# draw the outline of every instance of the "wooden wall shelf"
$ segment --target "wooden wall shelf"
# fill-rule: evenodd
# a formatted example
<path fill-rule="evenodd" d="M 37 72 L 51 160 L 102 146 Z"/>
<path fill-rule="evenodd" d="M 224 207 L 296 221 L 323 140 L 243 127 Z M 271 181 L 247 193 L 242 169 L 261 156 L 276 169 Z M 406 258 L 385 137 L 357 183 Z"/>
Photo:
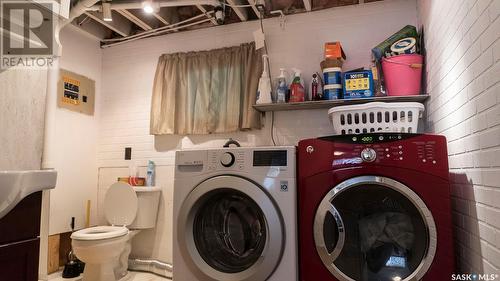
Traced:
<path fill-rule="evenodd" d="M 253 105 L 254 109 L 261 112 L 274 111 L 302 110 L 318 109 L 322 109 L 331 108 L 337 106 L 368 103 L 371 102 L 420 102 L 422 103 L 430 96 L 426 94 L 421 95 L 407 96 L 389 96 L 368 98 L 352 99 L 327 100 L 317 101 L 310 101 L 294 103 L 281 103 L 263 104 Z"/>

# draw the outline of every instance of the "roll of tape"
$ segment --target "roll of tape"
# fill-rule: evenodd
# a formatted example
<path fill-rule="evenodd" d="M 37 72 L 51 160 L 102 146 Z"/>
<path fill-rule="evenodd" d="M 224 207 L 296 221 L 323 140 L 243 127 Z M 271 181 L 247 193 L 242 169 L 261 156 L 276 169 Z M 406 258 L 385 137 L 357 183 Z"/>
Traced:
<path fill-rule="evenodd" d="M 416 53 L 416 39 L 412 37 L 408 37 L 397 41 L 391 47 L 391 52 L 395 53 L 396 54 L 411 54 Z"/>

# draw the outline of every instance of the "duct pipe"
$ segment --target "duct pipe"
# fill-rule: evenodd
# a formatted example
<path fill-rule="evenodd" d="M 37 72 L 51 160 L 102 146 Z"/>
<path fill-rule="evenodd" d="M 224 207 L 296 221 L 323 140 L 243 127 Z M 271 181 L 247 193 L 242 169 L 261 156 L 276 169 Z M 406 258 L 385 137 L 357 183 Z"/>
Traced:
<path fill-rule="evenodd" d="M 62 44 L 61 46 L 59 35 L 62 28 L 81 15 L 90 7 L 100 0 L 81 0 L 71 9 L 69 18 L 61 21 L 57 20 L 54 35 L 56 53 L 53 58 L 52 66 L 47 69 L 46 103 L 45 112 L 44 149 L 43 147 L 42 168 L 45 169 L 55 169 L 55 146 L 55 125 L 57 102 L 57 82 L 59 78 L 59 68 L 60 70 L 59 62 L 62 52 Z"/>
<path fill-rule="evenodd" d="M 159 1 L 160 0 L 152 2 L 157 8 L 166 7 L 190 6 L 198 5 L 202 5 L 219 6 L 221 5 L 220 1 L 216 0 L 179 0 Z M 111 9 L 114 10 L 138 9 L 143 9 L 142 2 L 117 3 L 111 2 Z M 94 5 L 86 8 L 86 11 L 102 11 L 102 5 Z"/>
<path fill-rule="evenodd" d="M 128 264 L 128 270 L 135 271 L 140 271 L 153 273 L 167 278 L 172 279 L 172 274 L 173 266 L 170 264 L 155 260 L 149 259 L 129 259 Z"/>
<path fill-rule="evenodd" d="M 56 51 L 53 57 L 52 64 L 47 70 L 46 98 L 44 120 L 44 138 L 42 158 L 41 169 L 55 169 L 55 127 L 57 103 L 57 84 L 59 77 L 59 62 L 62 52 L 62 47 L 59 36 L 61 29 L 67 24 L 85 12 L 88 7 L 96 4 L 99 0 L 82 0 L 76 4 L 70 12 L 69 18 L 62 21 L 57 17 L 54 33 L 54 47 Z M 48 244 L 50 203 L 50 190 L 43 191 L 42 200 L 41 228 L 40 233 L 40 254 L 39 267 L 39 274 L 42 280 L 48 279 L 47 268 L 47 262 L 48 248 L 45 246 Z"/>

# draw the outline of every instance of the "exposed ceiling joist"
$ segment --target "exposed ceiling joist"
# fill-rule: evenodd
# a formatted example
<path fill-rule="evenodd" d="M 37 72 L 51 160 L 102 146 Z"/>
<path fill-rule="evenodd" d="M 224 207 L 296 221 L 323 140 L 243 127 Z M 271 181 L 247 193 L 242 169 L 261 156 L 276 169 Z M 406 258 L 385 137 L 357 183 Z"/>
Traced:
<path fill-rule="evenodd" d="M 217 25 L 218 25 L 216 20 L 211 16 L 207 14 L 207 10 L 201 5 L 196 5 L 197 8 L 209 18 L 212 23 L 212 24 Z"/>
<path fill-rule="evenodd" d="M 154 7 L 158 8 L 167 7 L 178 7 L 182 6 L 203 5 L 207 5 L 216 6 L 220 5 L 219 0 L 157 0 L 153 2 Z M 111 3 L 111 10 L 134 9 L 142 9 L 142 1 L 118 1 Z M 103 6 L 98 4 L 92 6 L 86 7 L 86 11 L 101 11 Z"/>
<path fill-rule="evenodd" d="M 264 5 L 264 14 L 269 15 L 271 10 L 281 10 L 286 14 L 294 14 L 306 11 L 319 10 L 348 5 L 355 5 L 359 3 L 381 1 L 383 0 L 314 0 L 314 7 L 313 0 L 152 0 L 153 14 L 145 14 L 142 8 L 146 4 L 141 0 L 116 0 L 111 3 L 110 9 L 114 15 L 111 22 L 103 20 L 103 9 L 101 0 L 70 0 L 77 3 L 71 8 L 69 22 L 77 19 L 76 25 L 96 37 L 101 39 L 102 46 L 112 46 L 140 39 L 179 31 L 203 28 L 210 25 L 229 24 L 247 21 L 263 17 L 259 5 Z M 225 6 L 226 15 L 225 22 L 218 22 L 218 18 L 214 16 L 216 9 Z M 67 2 L 68 0 L 58 0 Z"/>
<path fill-rule="evenodd" d="M 170 24 L 166 19 L 159 14 L 157 13 L 153 13 L 152 15 L 164 25 L 165 25 L 165 26 Z"/>
<path fill-rule="evenodd" d="M 311 0 L 303 0 L 305 9 L 307 10 L 305 11 L 311 11 L 312 9 Z"/>
<path fill-rule="evenodd" d="M 177 22 L 179 22 L 179 17 L 174 8 L 164 8 L 157 11 L 159 12 L 154 12 L 152 15 L 165 26 L 167 26 Z M 180 31 L 177 29 L 172 30 L 175 32 Z"/>
<path fill-rule="evenodd" d="M 67 26 L 72 26 L 76 29 L 87 34 L 89 36 L 99 41 L 100 41 L 109 36 L 110 31 L 108 29 L 97 22 L 95 21 L 89 20 L 79 24 L 81 23 L 74 22 Z"/>
<path fill-rule="evenodd" d="M 247 0 L 252 9 L 259 19 L 261 18 L 261 14 L 259 10 L 257 8 L 253 0 Z"/>
<path fill-rule="evenodd" d="M 141 29 L 146 30 L 151 30 L 152 28 L 152 27 L 127 10 L 116 10 L 116 11 L 136 25 L 140 27 Z"/>
<path fill-rule="evenodd" d="M 245 5 L 242 0 L 227 0 L 228 4 L 235 7 L 231 7 L 235 12 L 241 21 L 247 21 L 248 19 L 248 14 L 246 8 L 242 7 L 236 7 L 238 6 Z M 247 3 L 246 5 L 248 5 Z"/>
<path fill-rule="evenodd" d="M 104 21 L 102 18 L 102 14 L 96 13 L 96 12 L 89 11 L 84 13 L 92 19 L 98 22 L 111 30 L 124 37 L 130 35 L 130 26 L 127 27 L 127 26 L 123 24 L 118 20 L 115 19 L 111 22 Z"/>
<path fill-rule="evenodd" d="M 166 25 L 169 25 L 180 21 L 179 16 L 179 15 L 176 8 L 172 8 L 166 7 L 167 8 L 163 8 L 158 11 L 153 13 L 154 17 L 161 22 Z"/>

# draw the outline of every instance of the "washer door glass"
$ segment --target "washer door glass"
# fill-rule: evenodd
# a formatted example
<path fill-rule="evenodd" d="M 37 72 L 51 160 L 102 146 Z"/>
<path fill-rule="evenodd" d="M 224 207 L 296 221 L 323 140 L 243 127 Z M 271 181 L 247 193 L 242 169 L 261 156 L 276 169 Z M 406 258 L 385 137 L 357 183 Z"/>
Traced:
<path fill-rule="evenodd" d="M 264 214 L 258 205 L 247 195 L 239 191 L 232 189 L 217 189 L 206 194 L 201 200 L 203 202 L 195 215 L 193 229 L 194 242 L 199 253 L 205 262 L 215 269 L 222 272 L 229 273 L 235 273 L 243 271 L 251 267 L 261 256 L 265 247 L 266 241 L 266 223 Z"/>
<path fill-rule="evenodd" d="M 351 280 L 374 281 L 395 281 L 408 280 L 424 274 L 428 267 L 427 257 L 430 243 L 429 225 L 435 226 L 430 216 L 423 215 L 420 209 L 425 206 L 418 196 L 410 190 L 405 190 L 406 194 L 402 193 L 398 188 L 388 186 L 388 181 L 378 185 L 375 181 L 363 182 L 358 181 L 357 183 L 337 189 L 327 195 L 321 204 L 316 217 L 315 228 L 317 249 L 323 262 L 334 275 L 340 278 Z M 326 209 L 321 211 L 321 206 L 330 206 Z"/>

